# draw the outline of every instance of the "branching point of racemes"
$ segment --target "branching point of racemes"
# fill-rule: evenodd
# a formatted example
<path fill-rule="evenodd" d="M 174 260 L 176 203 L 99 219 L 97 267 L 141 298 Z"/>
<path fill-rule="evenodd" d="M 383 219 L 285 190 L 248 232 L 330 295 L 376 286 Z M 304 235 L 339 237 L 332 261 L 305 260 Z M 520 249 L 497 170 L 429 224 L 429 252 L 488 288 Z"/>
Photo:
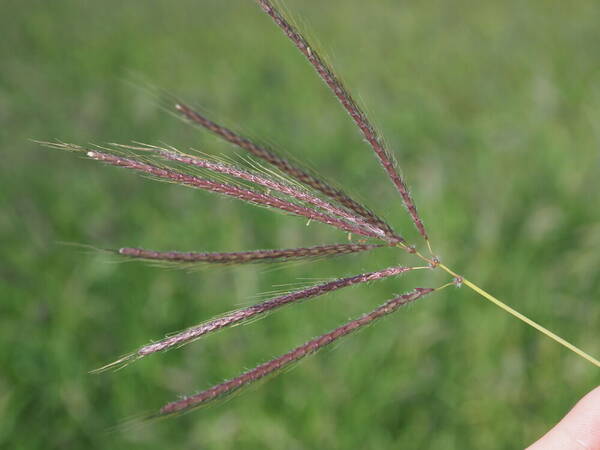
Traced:
<path fill-rule="evenodd" d="M 101 371 L 121 367 L 135 360 L 198 340 L 208 334 L 261 317 L 287 305 L 315 298 L 340 289 L 400 275 L 416 269 L 442 270 L 453 278 L 438 288 L 418 288 L 390 300 L 374 310 L 232 379 L 204 391 L 167 404 L 156 416 L 161 416 L 184 412 L 228 395 L 265 377 L 279 372 L 302 358 L 428 294 L 452 286 L 466 286 L 493 303 L 599 367 L 599 361 L 510 307 L 443 264 L 433 253 L 428 235 L 404 180 L 397 169 L 396 164 L 383 139 L 337 76 L 296 28 L 267 0 L 256 0 L 258 4 L 303 54 L 349 114 L 397 190 L 416 228 L 425 241 L 429 253 L 426 257 L 380 217 L 344 192 L 305 169 L 280 156 L 274 151 L 214 122 L 185 104 L 179 102 L 175 107 L 186 119 L 269 164 L 271 168 L 268 172 L 244 168 L 208 157 L 185 153 L 173 148 L 140 144 L 130 145 L 115 144 L 105 147 L 86 147 L 58 142 L 42 144 L 55 148 L 78 152 L 93 160 L 128 169 L 151 178 L 203 190 L 322 223 L 342 231 L 371 241 L 328 244 L 309 247 L 225 252 L 160 251 L 129 247 L 120 248 L 117 253 L 128 258 L 182 264 L 232 264 L 265 263 L 319 258 L 360 253 L 386 246 L 402 249 L 426 264 L 412 267 L 399 266 L 333 280 L 283 294 L 251 306 L 230 312 L 159 340 L 142 346 L 135 351 L 97 370 Z"/>

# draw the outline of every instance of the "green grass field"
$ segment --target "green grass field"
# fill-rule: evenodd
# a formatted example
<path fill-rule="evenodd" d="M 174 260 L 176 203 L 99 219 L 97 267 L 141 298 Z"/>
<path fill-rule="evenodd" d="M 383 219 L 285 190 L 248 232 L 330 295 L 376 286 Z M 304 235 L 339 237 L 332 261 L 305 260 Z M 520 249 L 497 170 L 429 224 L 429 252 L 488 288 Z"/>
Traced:
<path fill-rule="evenodd" d="M 61 0 L 29 2 L 5 1 L 0 6 L 1 43 L 0 98 L 0 246 L 0 447 L 19 449 L 45 448 L 370 449 L 514 449 L 530 444 L 560 418 L 576 400 L 600 382 L 598 369 L 461 287 L 433 295 L 229 400 L 184 416 L 132 428 L 126 423 L 178 397 L 207 387 L 277 355 L 417 285 L 437 287 L 448 280 L 439 273 L 419 273 L 351 289 L 279 311 L 258 322 L 224 331 L 178 350 L 148 358 L 117 372 L 92 375 L 87 372 L 142 344 L 257 299 L 256 295 L 300 283 L 415 262 L 399 250 L 385 249 L 366 254 L 300 264 L 177 271 L 121 260 L 71 244 L 88 244 L 100 248 L 135 246 L 159 249 L 222 251 L 300 246 L 343 241 L 347 236 L 328 227 L 197 191 L 156 182 L 64 152 L 44 148 L 30 141 L 57 139 L 78 144 L 139 141 L 232 156 L 235 149 L 169 115 L 145 87 L 146 83 L 206 108 L 217 119 L 281 148 L 353 193 L 385 217 L 411 241 L 420 242 L 394 190 L 348 118 L 305 61 L 251 0 L 150 0 L 142 2 Z M 360 2 L 286 1 L 287 7 L 324 51 L 387 138 L 408 180 L 435 249 L 446 264 L 598 358 L 600 311 L 600 195 L 600 3 L 589 0 L 570 5 L 558 1 Z"/>

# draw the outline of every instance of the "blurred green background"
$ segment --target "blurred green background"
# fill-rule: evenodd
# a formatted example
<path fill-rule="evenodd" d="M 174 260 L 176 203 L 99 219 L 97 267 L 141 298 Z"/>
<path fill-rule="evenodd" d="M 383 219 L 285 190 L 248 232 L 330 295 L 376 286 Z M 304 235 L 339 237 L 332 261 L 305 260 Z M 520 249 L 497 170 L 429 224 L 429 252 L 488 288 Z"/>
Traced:
<path fill-rule="evenodd" d="M 181 271 L 161 269 L 137 262 L 122 263 L 104 254 L 64 243 L 88 244 L 101 248 L 137 246 L 159 249 L 223 251 L 286 247 L 343 241 L 347 236 L 328 227 L 191 190 L 152 181 L 60 151 L 46 149 L 29 141 L 58 139 L 79 144 L 142 141 L 231 155 L 234 149 L 170 116 L 145 86 L 146 82 L 211 111 L 213 117 L 283 149 L 360 197 L 413 241 L 419 241 L 394 190 L 343 111 L 303 59 L 251 0 L 31 1 L 3 0 L 0 6 L 0 143 L 3 151 L 0 166 L 0 448 L 172 448 L 243 449 L 363 448 L 508 449 L 524 447 L 543 433 L 600 380 L 599 370 L 462 288 L 433 295 L 233 399 L 187 415 L 139 427 L 122 424 L 179 396 L 207 387 L 281 353 L 417 285 L 435 287 L 447 281 L 440 273 L 421 273 L 343 291 L 280 311 L 251 325 L 234 328 L 178 350 L 153 356 L 116 372 L 92 376 L 87 372 L 146 342 L 258 299 L 256 295 L 302 283 L 412 262 L 406 253 L 391 250 L 302 264 Z M 287 0 L 287 7 L 321 47 L 386 136 L 410 184 L 436 251 L 445 263 L 577 345 L 598 357 L 600 230 L 598 199 L 600 172 L 600 3 L 590 0 L 569 4 L 558 1 L 431 1 L 328 2 Z"/>

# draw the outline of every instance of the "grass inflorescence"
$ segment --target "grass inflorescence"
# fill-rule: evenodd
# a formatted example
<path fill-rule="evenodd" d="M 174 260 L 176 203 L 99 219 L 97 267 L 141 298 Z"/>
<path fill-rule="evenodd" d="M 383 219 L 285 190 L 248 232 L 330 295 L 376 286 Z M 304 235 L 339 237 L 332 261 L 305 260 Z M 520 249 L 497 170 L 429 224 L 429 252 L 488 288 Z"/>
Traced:
<path fill-rule="evenodd" d="M 418 288 L 393 298 L 372 311 L 238 376 L 198 393 L 169 403 L 161 408 L 158 416 L 184 412 L 230 394 L 267 376 L 277 373 L 306 356 L 426 295 L 449 286 L 465 286 L 599 367 L 598 360 L 511 308 L 440 261 L 433 249 L 429 235 L 406 183 L 389 148 L 358 103 L 332 69 L 290 21 L 269 0 L 257 0 L 258 5 L 284 33 L 312 66 L 346 111 L 373 152 L 400 196 L 411 220 L 422 239 L 424 247 L 410 243 L 379 215 L 341 190 L 302 167 L 281 156 L 275 151 L 215 122 L 181 101 L 172 106 L 185 119 L 269 164 L 272 169 L 263 172 L 243 168 L 211 158 L 188 153 L 167 146 L 113 144 L 105 147 L 85 147 L 64 143 L 45 143 L 53 147 L 79 152 L 88 158 L 110 165 L 129 169 L 151 178 L 211 192 L 328 225 L 352 236 L 358 236 L 365 241 L 321 245 L 311 247 L 225 252 L 160 251 L 129 247 L 119 249 L 117 253 L 128 258 L 177 263 L 240 264 L 255 262 L 265 263 L 318 258 L 362 252 L 385 246 L 405 251 L 418 260 L 419 265 L 394 267 L 337 279 L 274 297 L 260 303 L 225 314 L 141 347 L 120 359 L 103 367 L 99 371 L 121 366 L 149 355 L 192 342 L 206 335 L 259 317 L 291 303 L 317 297 L 342 288 L 378 280 L 418 269 L 445 271 L 451 278 L 444 284 L 435 288 Z"/>

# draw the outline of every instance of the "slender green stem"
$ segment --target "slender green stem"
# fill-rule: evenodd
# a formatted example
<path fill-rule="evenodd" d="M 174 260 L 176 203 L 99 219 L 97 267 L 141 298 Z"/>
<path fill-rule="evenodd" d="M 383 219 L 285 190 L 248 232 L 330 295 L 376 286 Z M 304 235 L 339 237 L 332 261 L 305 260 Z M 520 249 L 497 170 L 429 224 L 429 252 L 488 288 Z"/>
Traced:
<path fill-rule="evenodd" d="M 580 356 L 600 368 L 600 361 L 585 352 L 544 327 L 520 313 L 470 281 L 460 276 L 440 262 L 439 267 L 451 275 L 457 278 L 460 278 L 464 284 L 483 297 L 509 313 L 547 336 Z"/>
<path fill-rule="evenodd" d="M 409 250 L 422 260 L 427 262 L 433 268 L 438 267 L 455 277 L 455 282 L 459 282 L 465 285 L 486 299 L 507 312 L 565 347 L 596 366 L 600 368 L 600 361 L 590 355 L 549 330 L 509 306 L 472 282 L 453 271 L 443 264 L 434 256 L 430 258 L 423 256 L 420 252 L 413 249 L 403 243 L 398 243 L 397 246 L 405 250 Z M 438 288 L 438 290 L 448 286 L 448 284 Z M 428 246 L 430 252 L 433 256 L 430 245 Z"/>

